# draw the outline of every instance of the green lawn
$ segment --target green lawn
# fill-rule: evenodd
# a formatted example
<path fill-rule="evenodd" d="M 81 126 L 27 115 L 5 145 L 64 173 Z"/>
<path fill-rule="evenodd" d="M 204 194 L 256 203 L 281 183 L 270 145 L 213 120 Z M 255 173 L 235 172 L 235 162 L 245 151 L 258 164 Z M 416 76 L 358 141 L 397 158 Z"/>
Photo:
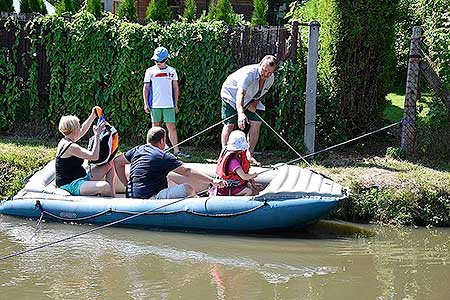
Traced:
<path fill-rule="evenodd" d="M 404 103 L 405 99 L 405 87 L 401 86 L 393 88 L 392 92 L 388 94 L 386 98 L 391 102 L 385 109 L 384 114 L 384 118 L 392 122 L 396 122 L 401 120 L 403 116 Z M 428 103 L 432 100 L 432 94 L 429 92 L 423 92 L 417 104 L 417 109 L 419 113 L 419 118 L 427 115 L 429 111 Z"/>

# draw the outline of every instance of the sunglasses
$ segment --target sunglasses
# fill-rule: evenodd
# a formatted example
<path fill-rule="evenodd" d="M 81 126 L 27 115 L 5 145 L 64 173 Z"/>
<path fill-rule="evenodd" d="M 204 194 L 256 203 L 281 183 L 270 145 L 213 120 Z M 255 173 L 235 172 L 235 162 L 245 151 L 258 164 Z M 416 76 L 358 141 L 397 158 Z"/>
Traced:
<path fill-rule="evenodd" d="M 163 59 L 165 60 L 159 61 L 155 60 L 157 64 L 158 63 L 164 63 L 168 60 L 167 59 Z"/>

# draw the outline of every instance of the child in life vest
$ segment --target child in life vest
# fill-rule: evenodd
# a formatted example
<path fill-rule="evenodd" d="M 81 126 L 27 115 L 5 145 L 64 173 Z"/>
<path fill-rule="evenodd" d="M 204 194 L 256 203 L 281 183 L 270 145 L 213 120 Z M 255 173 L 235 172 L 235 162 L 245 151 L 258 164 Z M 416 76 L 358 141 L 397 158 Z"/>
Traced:
<path fill-rule="evenodd" d="M 254 179 L 258 174 L 249 174 L 250 164 L 247 158 L 246 152 L 249 147 L 245 134 L 239 130 L 233 130 L 230 135 L 226 146 L 221 152 L 216 169 L 216 175 L 217 177 L 226 181 L 229 187 L 220 188 L 218 187 L 216 191 L 216 195 L 223 196 L 231 195 L 246 196 L 257 194 L 261 186 L 256 184 Z"/>

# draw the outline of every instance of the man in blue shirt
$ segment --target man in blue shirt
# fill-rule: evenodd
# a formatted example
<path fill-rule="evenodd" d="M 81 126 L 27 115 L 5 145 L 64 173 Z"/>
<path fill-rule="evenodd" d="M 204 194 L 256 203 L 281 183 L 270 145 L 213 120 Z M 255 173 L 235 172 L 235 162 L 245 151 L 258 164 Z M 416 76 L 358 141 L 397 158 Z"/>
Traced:
<path fill-rule="evenodd" d="M 196 192 L 192 185 L 186 183 L 168 187 L 167 174 L 172 171 L 188 178 L 193 181 L 206 183 L 221 184 L 221 181 L 187 167 L 171 153 L 164 151 L 166 144 L 166 130 L 160 127 L 152 127 L 147 134 L 147 144 L 134 147 L 123 154 L 115 158 L 114 163 L 119 180 L 127 187 L 127 197 L 146 199 L 150 198 L 163 199 L 169 199 L 191 197 L 196 197 Z M 130 174 L 128 180 L 125 173 L 125 165 L 130 163 Z"/>
<path fill-rule="evenodd" d="M 221 136 L 221 141 L 222 147 L 226 146 L 230 133 L 234 130 L 236 123 L 242 131 L 248 123 L 250 127 L 248 134 L 249 149 L 247 157 L 252 164 L 260 164 L 253 158 L 253 153 L 258 140 L 261 125 L 261 121 L 255 113 L 258 109 L 259 114 L 266 109 L 261 101 L 262 97 L 268 92 L 274 81 L 274 77 L 273 73 L 277 65 L 275 56 L 270 55 L 266 55 L 259 64 L 248 65 L 241 68 L 228 76 L 222 86 L 221 92 L 222 104 L 222 119 L 228 118 L 237 113 L 237 116 L 224 121 L 224 125 Z"/>

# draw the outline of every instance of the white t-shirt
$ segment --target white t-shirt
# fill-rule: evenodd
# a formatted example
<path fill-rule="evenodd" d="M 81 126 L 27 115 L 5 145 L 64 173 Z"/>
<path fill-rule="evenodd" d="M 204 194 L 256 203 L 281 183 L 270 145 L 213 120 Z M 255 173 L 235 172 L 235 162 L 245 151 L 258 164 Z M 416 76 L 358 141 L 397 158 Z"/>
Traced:
<path fill-rule="evenodd" d="M 236 108 L 236 95 L 239 88 L 243 89 L 246 93 L 244 97 L 244 107 L 252 101 L 252 100 L 259 99 L 266 94 L 274 82 L 274 75 L 272 74 L 269 78 L 265 80 L 264 85 L 260 93 L 259 93 L 259 83 L 260 75 L 258 71 L 258 64 L 251 64 L 253 65 L 248 65 L 241 68 L 229 75 L 223 84 L 221 90 L 221 98 L 229 104 L 234 108 Z M 257 106 L 257 110 L 265 110 L 265 107 L 262 102 L 259 102 Z"/>
<path fill-rule="evenodd" d="M 173 88 L 173 81 L 179 80 L 178 79 L 176 71 L 173 67 L 167 66 L 163 69 L 160 69 L 155 65 L 146 70 L 144 79 L 144 83 L 150 83 L 148 102 L 150 108 L 170 108 L 175 107 L 175 98 Z"/>

